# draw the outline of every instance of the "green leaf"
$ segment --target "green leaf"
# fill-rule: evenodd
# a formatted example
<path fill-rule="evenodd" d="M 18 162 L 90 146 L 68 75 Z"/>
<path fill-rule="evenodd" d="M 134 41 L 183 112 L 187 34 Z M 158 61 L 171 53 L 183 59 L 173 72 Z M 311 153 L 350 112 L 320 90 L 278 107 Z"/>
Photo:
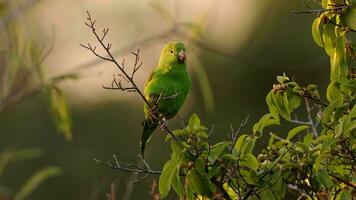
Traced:
<path fill-rule="evenodd" d="M 309 128 L 309 126 L 305 125 L 300 125 L 302 126 L 298 126 L 289 131 L 287 136 L 287 140 L 290 140 L 299 133 Z"/>
<path fill-rule="evenodd" d="M 322 0 L 322 6 L 325 10 L 326 9 L 330 6 L 328 5 L 331 4 L 330 0 Z"/>
<path fill-rule="evenodd" d="M 258 181 L 256 175 L 255 177 L 255 172 L 250 170 L 250 171 L 243 169 L 240 170 L 241 175 L 248 184 L 252 185 L 256 185 Z"/>
<path fill-rule="evenodd" d="M 351 122 L 345 127 L 345 129 L 344 133 L 346 133 L 350 132 L 356 128 L 356 120 L 355 120 Z"/>
<path fill-rule="evenodd" d="M 282 92 L 278 92 L 276 93 L 272 93 L 272 98 L 278 110 L 278 113 L 284 118 L 289 121 L 290 119 L 290 112 L 288 104 L 288 99 L 287 94 L 286 92 L 280 93 Z"/>
<path fill-rule="evenodd" d="M 345 18 L 346 22 L 346 23 L 351 29 L 356 30 L 356 8 L 354 7 L 352 8 L 347 10 Z"/>
<path fill-rule="evenodd" d="M 334 80 L 335 78 L 342 77 L 346 78 L 348 74 L 348 66 L 347 57 L 345 49 L 346 36 L 344 34 L 343 36 L 339 36 L 336 40 L 335 50 L 333 52 L 330 60 L 331 68 L 330 74 L 331 80 Z"/>
<path fill-rule="evenodd" d="M 209 162 L 212 162 L 210 163 L 214 164 L 216 160 L 217 160 L 219 156 L 231 143 L 226 141 L 222 141 L 224 142 L 220 142 L 212 146 L 210 151 L 209 154 L 208 158 Z"/>
<path fill-rule="evenodd" d="M 342 93 L 341 93 L 336 85 L 337 83 L 334 81 L 330 83 L 327 88 L 327 98 L 329 102 L 336 101 L 338 99 L 342 99 L 343 97 Z"/>
<path fill-rule="evenodd" d="M 221 168 L 219 167 L 211 167 L 213 168 L 209 169 L 207 177 L 209 178 L 207 179 L 210 179 L 215 176 L 216 176 L 221 173 Z"/>
<path fill-rule="evenodd" d="M 288 105 L 289 111 L 291 112 L 297 108 L 301 105 L 302 99 L 301 97 L 290 90 L 287 91 Z"/>
<path fill-rule="evenodd" d="M 312 133 L 307 133 L 305 137 L 304 136 L 303 144 L 307 146 L 308 148 L 310 146 L 313 139 L 313 137 Z"/>
<path fill-rule="evenodd" d="M 255 171 L 257 171 L 258 167 L 259 167 L 259 163 L 255 156 L 253 154 L 249 153 L 247 154 L 246 154 L 239 160 L 240 166 L 244 166 L 249 168 Z"/>
<path fill-rule="evenodd" d="M 164 166 L 162 172 L 159 179 L 159 191 L 162 198 L 167 196 L 171 188 L 173 173 L 178 164 L 176 160 L 169 160 Z"/>
<path fill-rule="evenodd" d="M 179 142 L 175 141 L 171 141 L 171 147 L 174 153 L 179 154 L 183 149 L 184 148 L 179 145 Z"/>
<path fill-rule="evenodd" d="M 238 139 L 236 143 L 234 148 L 236 149 L 239 154 L 252 153 L 252 152 L 254 148 L 257 137 L 252 137 L 245 135 L 241 135 Z"/>
<path fill-rule="evenodd" d="M 179 169 L 179 165 L 177 165 L 174 169 L 172 173 L 172 184 L 173 188 L 178 195 L 179 195 L 180 199 L 183 199 L 184 195 L 184 188 L 181 182 L 180 178 Z"/>
<path fill-rule="evenodd" d="M 59 167 L 49 166 L 51 167 L 47 167 L 38 171 L 29 178 L 19 191 L 20 192 L 17 192 L 14 198 L 14 200 L 22 200 L 27 199 L 28 196 L 41 184 L 46 180 L 51 177 L 60 175 L 61 174 L 61 170 Z"/>
<path fill-rule="evenodd" d="M 199 172 L 194 169 L 188 173 L 188 177 L 189 185 L 195 192 L 203 196 L 209 197 L 209 198 L 213 196 L 213 192 L 208 179 L 207 180 L 207 176 L 202 176 Z"/>
<path fill-rule="evenodd" d="M 269 110 L 275 120 L 276 119 L 278 122 L 279 120 L 279 115 L 277 106 L 276 106 L 272 97 L 273 93 L 273 90 L 271 90 L 266 97 L 266 102 L 269 108 Z"/>
<path fill-rule="evenodd" d="M 270 190 L 266 190 L 264 191 L 259 194 L 260 198 L 260 199 L 267 200 L 274 200 L 276 199 L 273 194 Z"/>
<path fill-rule="evenodd" d="M 245 134 L 242 134 L 237 140 L 234 147 L 239 152 L 241 151 L 242 145 L 246 140 L 249 136 Z"/>
<path fill-rule="evenodd" d="M 319 183 L 327 189 L 331 188 L 333 185 L 333 183 L 328 173 L 324 170 L 321 171 L 316 174 L 316 177 Z"/>
<path fill-rule="evenodd" d="M 189 128 L 193 131 L 194 131 L 198 128 L 200 127 L 200 120 L 197 115 L 197 113 L 196 115 L 195 113 L 191 115 L 188 123 Z"/>
<path fill-rule="evenodd" d="M 333 56 L 336 39 L 335 30 L 335 26 L 333 24 L 329 23 L 328 23 L 324 25 L 323 39 L 324 43 L 324 47 L 326 52 L 330 57 Z"/>
<path fill-rule="evenodd" d="M 323 115 L 322 120 L 322 122 L 325 123 L 329 123 L 330 119 L 331 119 L 331 115 L 335 112 L 335 110 L 343 105 L 343 100 L 341 97 L 340 99 L 336 99 L 331 102 L 324 111 L 322 117 Z"/>
<path fill-rule="evenodd" d="M 320 28 L 321 19 L 323 18 L 319 17 L 315 19 L 314 20 L 312 24 L 312 35 L 314 40 L 317 45 L 323 48 L 324 46 L 324 45 L 320 31 L 320 30 L 319 26 Z"/>
<path fill-rule="evenodd" d="M 261 118 L 254 126 L 253 128 L 253 132 L 256 133 L 258 132 L 262 134 L 265 127 L 271 126 L 274 125 L 280 125 L 279 120 L 277 120 L 274 118 L 273 118 L 272 114 L 268 113 L 269 114 L 266 114 L 262 117 Z"/>
<path fill-rule="evenodd" d="M 221 156 L 221 159 L 231 161 L 233 162 L 238 160 L 238 157 L 236 155 L 232 154 L 225 154 Z"/>
<path fill-rule="evenodd" d="M 352 200 L 351 192 L 349 191 L 343 191 L 341 192 L 337 195 L 336 200 Z"/>
<path fill-rule="evenodd" d="M 57 128 L 59 132 L 63 134 L 67 140 L 71 140 L 72 138 L 72 125 L 71 116 L 69 112 L 69 108 L 67 102 L 67 101 L 62 91 L 57 87 L 52 85 L 53 86 L 49 86 L 50 93 L 50 105 L 52 113 L 52 116 L 55 122 Z"/>

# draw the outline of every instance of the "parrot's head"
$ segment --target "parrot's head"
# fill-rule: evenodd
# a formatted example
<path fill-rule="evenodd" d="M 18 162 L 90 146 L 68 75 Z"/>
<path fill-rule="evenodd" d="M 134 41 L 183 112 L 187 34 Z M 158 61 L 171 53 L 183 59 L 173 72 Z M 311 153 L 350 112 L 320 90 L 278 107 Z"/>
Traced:
<path fill-rule="evenodd" d="M 185 66 L 186 60 L 185 47 L 183 43 L 176 41 L 172 41 L 167 44 L 164 47 L 161 53 L 160 60 L 160 66 Z"/>

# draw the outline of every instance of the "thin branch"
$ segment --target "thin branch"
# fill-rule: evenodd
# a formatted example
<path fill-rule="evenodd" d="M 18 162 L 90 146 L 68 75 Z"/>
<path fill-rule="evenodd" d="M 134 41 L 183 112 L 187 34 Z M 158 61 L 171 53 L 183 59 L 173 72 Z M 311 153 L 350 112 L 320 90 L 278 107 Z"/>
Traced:
<path fill-rule="evenodd" d="M 96 53 L 94 48 L 91 48 L 90 44 L 88 44 L 88 46 L 80 44 L 85 48 L 91 50 L 94 55 L 104 60 L 114 63 L 116 66 L 120 71 L 132 85 L 132 86 L 141 97 L 146 104 L 150 106 L 150 104 L 136 84 L 132 77 L 128 75 L 128 74 L 116 60 L 113 56 L 110 50 L 112 46 L 109 42 L 106 46 L 104 43 L 105 36 L 107 35 L 108 30 L 109 29 L 103 29 L 107 31 L 103 31 L 103 35 L 100 37 L 96 31 L 95 25 L 96 21 L 97 20 L 93 20 L 91 16 L 89 11 L 87 11 L 87 16 L 88 14 L 87 20 L 88 21 L 84 23 L 92 30 L 92 32 L 101 46 L 105 51 L 109 57 L 110 58 L 106 58 Z"/>
<path fill-rule="evenodd" d="M 291 11 L 292 14 L 307 14 L 320 13 L 328 11 L 342 10 L 344 9 L 351 8 L 354 6 L 351 4 L 347 4 L 349 5 L 343 5 L 335 6 L 331 8 L 325 9 L 318 9 L 302 10 L 299 11 L 295 10 Z"/>
<path fill-rule="evenodd" d="M 309 102 L 307 98 L 304 98 L 306 108 L 307 114 L 308 119 L 309 121 L 312 132 L 315 137 L 318 137 L 319 135 L 314 123 L 312 116 L 311 110 Z"/>
<path fill-rule="evenodd" d="M 236 142 L 238 138 L 237 137 L 239 134 L 242 128 L 247 125 L 249 117 L 249 115 L 247 115 L 241 122 L 238 129 L 235 132 L 233 127 L 234 126 L 230 125 L 231 132 L 230 137 L 231 142 L 232 142 L 230 146 L 229 147 L 229 152 L 232 153 L 232 151 Z"/>
<path fill-rule="evenodd" d="M 144 174 L 143 175 L 143 177 L 139 178 L 134 182 L 137 183 L 143 180 L 151 175 L 159 175 L 163 172 L 160 171 L 152 170 L 147 162 L 142 156 L 138 155 L 139 159 L 140 158 L 144 165 L 143 167 L 140 167 L 136 165 L 128 163 L 125 163 L 119 162 L 115 154 L 113 154 L 113 161 L 107 161 L 105 162 L 95 158 L 94 161 L 97 162 L 97 163 L 109 168 L 114 169 L 120 170 L 138 175 Z"/>

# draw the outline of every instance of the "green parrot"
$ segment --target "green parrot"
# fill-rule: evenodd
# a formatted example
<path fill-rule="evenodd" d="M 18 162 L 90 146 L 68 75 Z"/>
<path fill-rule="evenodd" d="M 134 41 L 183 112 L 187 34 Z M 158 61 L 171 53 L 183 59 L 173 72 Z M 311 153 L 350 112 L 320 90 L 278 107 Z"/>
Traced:
<path fill-rule="evenodd" d="M 143 126 L 143 131 L 141 141 L 141 153 L 143 156 L 146 143 L 148 142 L 152 134 L 159 124 L 159 119 L 152 116 L 157 116 L 165 121 L 174 117 L 182 106 L 186 99 L 191 87 L 191 79 L 187 70 L 185 50 L 185 47 L 183 43 L 176 41 L 172 41 L 165 45 L 161 52 L 158 66 L 153 70 L 146 83 L 144 93 L 145 97 L 150 105 L 145 104 L 144 109 L 145 119 L 142 124 Z"/>

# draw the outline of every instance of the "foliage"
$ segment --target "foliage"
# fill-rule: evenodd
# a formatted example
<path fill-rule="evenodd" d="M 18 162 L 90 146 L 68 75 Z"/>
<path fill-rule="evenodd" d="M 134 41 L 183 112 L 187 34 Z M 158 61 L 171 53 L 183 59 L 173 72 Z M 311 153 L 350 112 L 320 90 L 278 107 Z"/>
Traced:
<path fill-rule="evenodd" d="M 66 75 L 50 78 L 49 79 L 44 76 L 42 63 L 50 51 L 50 49 L 45 51 L 43 47 L 33 39 L 31 34 L 28 30 L 26 20 L 23 16 L 23 11 L 18 8 L 27 9 L 30 5 L 27 1 L 22 2 L 18 1 L 0 1 L 0 40 L 1 38 L 0 50 L 0 115 L 12 107 L 32 96 L 38 94 L 43 94 L 50 96 L 51 108 L 57 126 L 59 131 L 64 134 L 67 139 L 71 139 L 71 127 L 68 108 L 63 94 L 57 86 L 60 81 L 67 79 L 73 79 L 75 75 Z M 15 200 L 27 199 L 29 195 L 49 178 L 60 174 L 60 168 L 52 166 L 48 166 L 38 170 L 34 173 L 29 175 L 28 180 L 21 185 L 17 191 L 13 188 L 7 189 L 6 183 L 0 182 L 0 198 L 7 199 L 17 199 Z M 32 160 L 43 155 L 43 150 L 38 148 L 14 148 L 4 147 L 0 153 L 0 178 L 4 174 L 9 167 L 15 163 L 22 161 Z M 53 89 L 47 92 L 46 88 Z"/>
<path fill-rule="evenodd" d="M 0 43 L 0 64 L 2 67 L 0 70 L 0 114 L 4 112 L 8 109 L 31 96 L 38 94 L 44 94 L 44 96 L 49 96 L 50 108 L 56 126 L 59 132 L 63 134 L 68 141 L 72 138 L 71 131 L 72 128 L 70 119 L 70 113 L 64 96 L 58 86 L 59 83 L 65 80 L 78 78 L 76 74 L 66 74 L 55 77 L 47 78 L 44 76 L 42 63 L 48 54 L 50 53 L 51 47 L 45 51 L 41 44 L 33 39 L 31 33 L 27 31 L 27 24 L 23 17 L 23 13 L 16 10 L 19 5 L 18 1 L 0 1 L 0 17 L 3 19 L 0 24 L 0 39 L 6 42 Z M 47 88 L 50 88 L 48 93 Z"/>
<path fill-rule="evenodd" d="M 322 0 L 323 10 L 312 24 L 312 35 L 316 44 L 323 48 L 330 59 L 330 82 L 326 94 L 327 103 L 322 100 L 316 85 L 312 84 L 302 86 L 285 75 L 277 77 L 277 82 L 268 94 L 266 100 L 269 110 L 253 127 L 253 131 L 247 134 L 242 134 L 238 131 L 232 133 L 231 140 L 219 142 L 215 144 L 211 144 L 211 135 L 201 123 L 197 115 L 193 114 L 185 128 L 173 131 L 175 139 L 168 135 L 166 140 L 171 143 L 172 153 L 171 158 L 164 166 L 159 181 L 159 190 L 162 197 L 167 196 L 172 188 L 181 199 L 223 198 L 228 199 L 284 199 L 288 190 L 302 198 L 313 199 L 349 199 L 356 194 L 356 164 L 355 160 L 356 146 L 355 138 L 356 130 L 356 115 L 355 98 L 356 86 L 355 73 L 352 67 L 356 56 L 355 46 L 350 39 L 349 34 L 354 34 L 356 19 L 355 15 L 356 9 L 351 1 L 340 1 Z M 286 132 L 272 132 L 269 128 L 283 125 L 287 127 L 294 124 L 293 128 Z M 304 112 L 307 121 L 300 121 L 295 117 L 297 112 Z M 270 131 L 268 144 L 264 144 L 268 127 Z"/>

